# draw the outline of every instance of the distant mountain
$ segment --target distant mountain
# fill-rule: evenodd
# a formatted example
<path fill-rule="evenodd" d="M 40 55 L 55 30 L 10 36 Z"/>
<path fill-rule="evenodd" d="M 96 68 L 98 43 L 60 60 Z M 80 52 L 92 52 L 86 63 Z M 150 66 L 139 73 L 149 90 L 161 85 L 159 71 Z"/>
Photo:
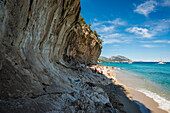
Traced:
<path fill-rule="evenodd" d="M 117 55 L 119 56 L 113 56 L 109 58 L 103 57 L 104 56 L 99 57 L 98 61 L 101 62 L 134 62 L 128 58 L 127 58 L 123 56 Z"/>

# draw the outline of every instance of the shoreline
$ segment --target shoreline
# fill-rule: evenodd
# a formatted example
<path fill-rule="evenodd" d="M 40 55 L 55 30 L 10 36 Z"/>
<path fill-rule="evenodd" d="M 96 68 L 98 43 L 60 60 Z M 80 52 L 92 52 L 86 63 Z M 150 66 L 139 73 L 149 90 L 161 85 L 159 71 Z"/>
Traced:
<path fill-rule="evenodd" d="M 141 103 L 147 108 L 150 110 L 152 111 L 150 112 L 157 113 L 168 113 L 168 112 L 157 107 L 160 105 L 151 98 L 147 96 L 143 93 L 129 87 L 125 85 L 118 81 L 117 80 L 116 84 L 119 85 L 123 86 L 124 88 L 128 93 L 127 97 L 133 100 L 133 101 L 137 101 Z M 141 111 L 143 111 L 143 108 L 140 107 L 140 104 L 137 105 L 139 106 Z M 144 111 L 143 113 L 145 113 Z"/>
<path fill-rule="evenodd" d="M 169 112 L 163 109 L 159 108 L 159 103 L 158 103 L 152 98 L 151 98 L 142 92 L 140 92 L 133 88 L 128 85 L 127 84 L 125 80 L 126 79 L 128 78 L 125 76 L 124 75 L 127 73 L 122 73 L 118 70 L 116 70 L 116 71 L 120 72 L 115 75 L 117 75 L 116 79 L 117 79 L 118 84 L 121 84 L 125 86 L 125 88 L 128 88 L 130 98 L 134 99 L 132 100 L 136 100 L 138 101 L 144 105 L 149 109 L 152 111 L 150 112 L 157 113 L 167 113 Z M 137 85 L 135 83 L 131 82 L 133 85 Z M 123 76 L 124 78 L 125 79 L 120 78 Z"/>
<path fill-rule="evenodd" d="M 116 98 L 115 97 L 115 95 L 121 95 L 118 97 L 116 97 L 119 101 L 119 102 L 124 104 L 124 107 L 125 111 L 129 111 L 129 107 L 131 109 L 135 109 L 134 108 L 135 105 L 129 105 L 130 103 L 134 103 L 139 107 L 140 111 L 140 112 L 145 113 L 152 113 L 150 112 L 157 113 L 167 113 L 169 112 L 164 110 L 160 108 L 159 107 L 159 103 L 158 103 L 154 100 L 142 92 L 140 92 L 135 89 L 124 83 L 127 79 L 130 79 L 126 76 L 123 76 L 127 73 L 123 73 L 121 70 L 121 68 L 115 69 L 109 66 L 99 67 L 102 65 L 98 65 L 96 66 L 92 66 L 94 70 L 97 69 L 96 71 L 100 73 L 101 72 L 105 76 L 110 79 L 115 86 L 111 88 L 114 88 L 114 90 L 118 91 L 120 93 L 116 93 L 116 94 L 110 91 L 108 93 L 109 97 L 112 97 L 112 95 L 114 95 L 113 97 Z M 110 90 L 113 90 L 109 87 L 103 87 Z M 130 111 L 136 113 L 137 111 L 138 110 L 134 110 L 135 111 Z M 134 82 L 133 85 L 136 85 Z M 115 88 L 116 86 L 118 88 Z M 120 78 L 122 77 L 123 79 Z M 127 97 L 128 99 L 125 98 Z M 123 93 L 125 94 L 122 94 Z M 132 101 L 129 101 L 130 100 Z"/>

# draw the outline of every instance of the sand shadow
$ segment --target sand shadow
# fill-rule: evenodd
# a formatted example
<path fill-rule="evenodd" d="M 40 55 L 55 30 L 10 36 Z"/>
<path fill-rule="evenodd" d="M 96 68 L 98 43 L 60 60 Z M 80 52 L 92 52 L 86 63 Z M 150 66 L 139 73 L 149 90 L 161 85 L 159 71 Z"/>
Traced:
<path fill-rule="evenodd" d="M 123 86 L 114 84 L 115 83 L 112 83 L 108 85 L 97 85 L 100 87 L 106 92 L 112 105 L 116 110 L 117 108 L 120 112 L 125 113 L 123 112 L 130 113 L 140 113 L 138 112 L 147 113 L 151 113 L 151 110 L 149 109 L 143 104 L 136 100 L 133 100 L 127 97 L 127 92 Z"/>
<path fill-rule="evenodd" d="M 106 85 L 100 84 L 96 85 L 97 87 L 101 87 L 107 94 L 111 103 L 114 108 L 119 110 L 122 113 L 141 113 L 139 112 L 146 113 L 151 113 L 151 110 L 145 106 L 145 105 L 140 102 L 136 100 L 134 100 L 129 97 L 128 98 L 128 93 L 126 88 L 122 85 L 118 84 L 116 84 L 113 82 L 109 83 L 111 84 Z M 106 77 L 106 78 L 114 81 L 114 80 L 109 78 L 102 73 L 98 72 L 95 72 L 97 71 L 91 69 L 92 72 L 97 74 L 101 74 L 99 75 L 104 78 Z"/>

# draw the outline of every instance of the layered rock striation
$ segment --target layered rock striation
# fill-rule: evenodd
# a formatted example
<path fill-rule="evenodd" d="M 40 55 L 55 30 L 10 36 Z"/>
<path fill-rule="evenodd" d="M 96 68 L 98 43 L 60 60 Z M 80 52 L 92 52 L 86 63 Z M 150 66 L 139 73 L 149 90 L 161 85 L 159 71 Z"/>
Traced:
<path fill-rule="evenodd" d="M 101 52 L 101 42 L 98 41 L 96 37 L 89 34 L 83 35 L 89 31 L 84 31 L 78 20 L 79 20 L 80 11 L 81 9 L 79 0 L 7 0 L 1 0 L 0 3 L 0 112 L 22 112 L 28 110 L 28 112 L 45 112 L 55 110 L 63 111 L 67 105 L 65 98 L 72 99 L 71 102 L 75 101 L 74 97 L 74 93 L 79 95 L 80 97 L 79 91 L 76 91 L 72 84 L 74 77 L 75 79 L 80 76 L 81 71 L 78 71 L 78 65 L 83 64 L 96 63 L 99 56 Z M 60 106 L 58 105 L 60 102 Z"/>
<path fill-rule="evenodd" d="M 95 64 L 101 52 L 101 43 L 95 35 L 89 33 L 89 30 L 82 26 L 79 22 L 80 11 L 81 9 L 80 4 L 80 0 L 0 0 L 0 113 L 14 112 L 17 113 L 23 112 L 32 113 L 41 113 L 46 112 L 50 113 L 67 112 L 114 112 L 116 111 L 111 104 L 107 95 L 102 88 L 98 87 L 93 88 L 88 86 L 85 82 L 101 83 L 104 85 L 110 84 L 110 80 L 107 78 L 93 73 L 88 69 L 79 67 L 89 64 Z M 104 77 L 106 81 L 101 81 Z M 77 78 L 80 82 L 76 82 Z"/>
<path fill-rule="evenodd" d="M 57 64 L 61 64 L 67 67 L 73 67 L 73 69 L 76 65 L 83 64 L 96 63 L 101 51 L 101 43 L 94 39 L 97 37 L 85 36 L 84 33 L 89 31 L 83 31 L 81 26 L 78 21 L 80 13 L 80 0 L 71 0 L 67 1 L 63 0 L 29 0 L 25 1 L 15 0 L 7 1 L 9 0 L 1 0 L 0 5 L 0 10 L 1 14 L 0 16 L 1 24 L 0 31 L 1 37 L 0 37 L 1 67 L 1 73 L 3 77 L 6 72 L 9 76 L 19 74 L 18 76 L 25 74 L 25 72 L 29 73 L 31 69 L 31 73 L 35 69 L 35 74 L 39 71 L 43 71 L 45 70 L 51 72 L 57 71 L 55 67 Z M 4 92 L 6 96 L 10 95 Z M 8 70 L 14 71 L 10 73 Z"/>

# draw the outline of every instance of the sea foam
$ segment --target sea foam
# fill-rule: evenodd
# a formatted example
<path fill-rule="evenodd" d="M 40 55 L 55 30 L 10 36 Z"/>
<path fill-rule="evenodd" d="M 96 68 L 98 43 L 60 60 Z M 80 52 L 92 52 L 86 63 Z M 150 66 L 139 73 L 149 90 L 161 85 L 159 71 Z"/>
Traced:
<path fill-rule="evenodd" d="M 165 110 L 169 113 L 170 113 L 170 101 L 169 101 L 164 98 L 160 96 L 155 93 L 152 92 L 145 89 L 138 89 L 136 90 L 145 94 L 145 95 L 153 99 L 153 100 L 159 104 L 158 108 Z"/>

